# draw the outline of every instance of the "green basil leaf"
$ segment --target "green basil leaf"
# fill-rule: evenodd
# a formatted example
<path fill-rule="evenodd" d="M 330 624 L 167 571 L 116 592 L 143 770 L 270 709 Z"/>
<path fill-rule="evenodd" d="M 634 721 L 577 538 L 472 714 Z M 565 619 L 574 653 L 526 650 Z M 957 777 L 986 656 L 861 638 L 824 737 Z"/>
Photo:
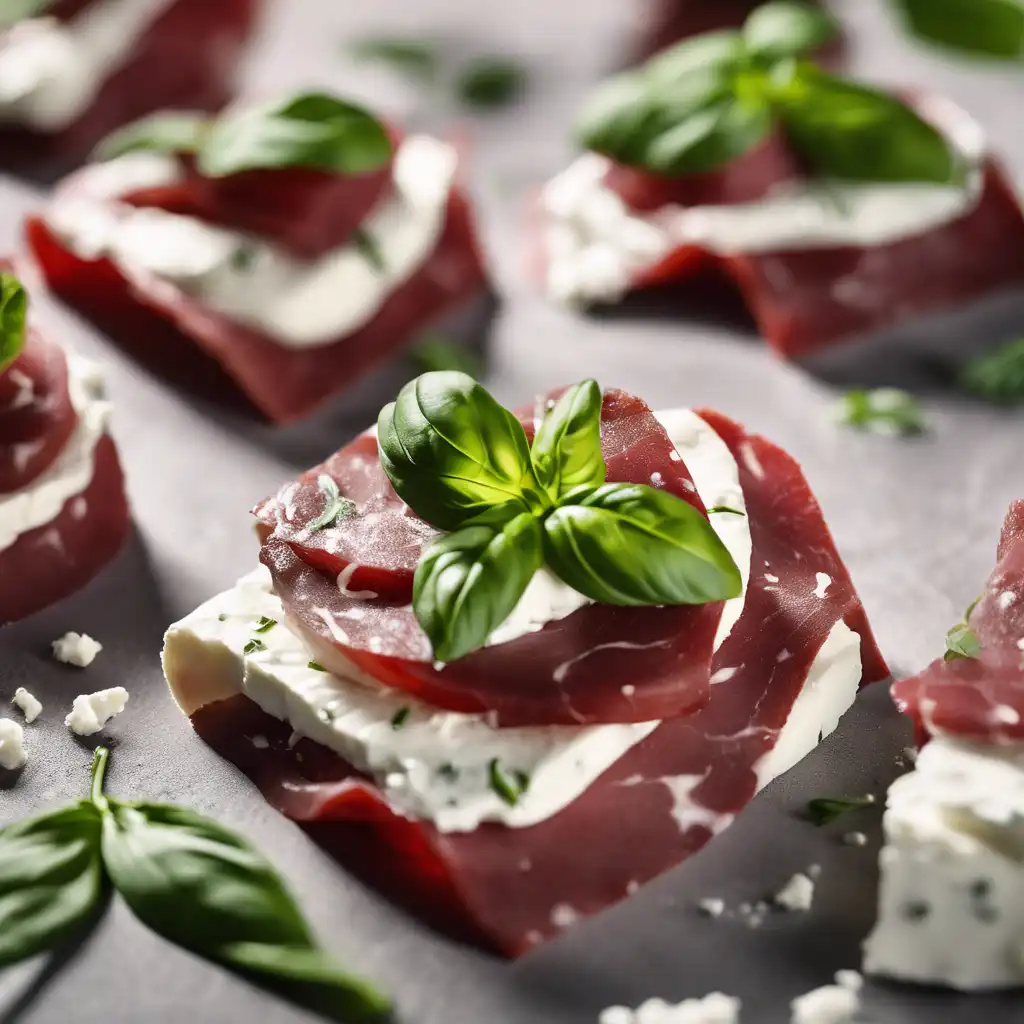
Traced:
<path fill-rule="evenodd" d="M 26 338 L 27 304 L 27 295 L 20 281 L 9 273 L 0 273 L 0 373 L 18 358 L 24 346 Z"/>
<path fill-rule="evenodd" d="M 742 578 L 734 560 L 705 517 L 685 501 L 662 490 L 641 485 L 614 483 L 605 485 L 574 503 L 557 508 L 543 522 L 546 562 L 567 584 L 597 602 L 619 605 L 698 604 L 734 598 L 742 592 Z"/>
<path fill-rule="evenodd" d="M 386 1010 L 386 1001 L 367 985 L 333 967 L 318 946 L 297 905 L 269 863 L 246 842 L 218 824 L 188 810 L 156 804 L 131 804 L 109 799 L 103 818 L 102 851 L 109 878 L 135 915 L 151 930 L 180 946 L 343 1022 L 352 1020 L 354 1014 L 369 1018 Z"/>
<path fill-rule="evenodd" d="M 648 79 L 661 85 L 676 85 L 683 81 L 687 81 L 692 74 L 712 71 L 730 73 L 745 60 L 746 50 L 741 33 L 733 30 L 722 30 L 697 35 L 674 45 L 655 56 L 644 65 L 642 71 Z"/>
<path fill-rule="evenodd" d="M 1013 405 L 1024 403 L 1024 337 L 1004 344 L 971 359 L 961 371 L 959 383 L 962 388 L 968 392 L 996 404 Z"/>
<path fill-rule="evenodd" d="M 847 427 L 884 436 L 911 436 L 923 433 L 927 430 L 927 420 L 919 401 L 912 395 L 905 391 L 893 388 L 879 388 L 874 390 L 854 389 L 844 395 L 836 411 L 838 422 Z"/>
<path fill-rule="evenodd" d="M 20 21 L 43 14 L 55 4 L 56 0 L 0 0 L 0 29 L 11 27 Z"/>
<path fill-rule="evenodd" d="M 605 483 L 606 467 L 601 447 L 602 391 L 595 380 L 587 380 L 569 388 L 546 414 L 537 431 L 531 449 L 532 458 L 540 482 L 556 500 L 576 488 L 584 486 L 593 488 Z"/>
<path fill-rule="evenodd" d="M 947 661 L 959 659 L 975 659 L 981 654 L 982 646 L 973 630 L 965 624 L 959 624 L 951 629 L 946 635 L 946 650 L 943 658 Z"/>
<path fill-rule="evenodd" d="M 414 347 L 409 355 L 421 372 L 440 371 L 457 371 L 478 380 L 483 376 L 484 368 L 480 356 L 474 352 L 440 336 L 431 336 Z"/>
<path fill-rule="evenodd" d="M 47 815 L 9 825 L 0 832 L 0 968 L 53 948 L 72 937 L 99 916 L 109 894 L 105 885 L 100 853 L 101 820 L 98 810 L 89 802 L 81 802 Z"/>
<path fill-rule="evenodd" d="M 530 777 L 524 772 L 518 770 L 510 772 L 503 767 L 499 758 L 493 758 L 489 764 L 488 769 L 491 789 L 509 806 L 516 806 L 523 795 L 529 787 Z"/>
<path fill-rule="evenodd" d="M 435 658 L 443 662 L 454 661 L 483 646 L 492 632 L 507 619 L 543 561 L 541 528 L 538 519 L 529 511 L 501 521 L 510 509 L 497 509 L 486 513 L 460 529 L 437 540 L 425 552 L 417 568 L 414 580 L 413 605 L 417 619 L 431 642 Z"/>
<path fill-rule="evenodd" d="M 767 103 L 752 97 L 741 99 L 731 96 L 722 99 L 681 121 L 650 142 L 644 165 L 659 174 L 674 177 L 707 172 L 728 163 L 751 150 L 769 136 L 773 127 L 772 107 Z"/>
<path fill-rule="evenodd" d="M 135 121 L 113 132 L 100 142 L 94 152 L 94 158 L 101 161 L 111 160 L 130 152 L 141 151 L 153 151 L 163 153 L 194 153 L 199 150 L 212 122 L 208 114 L 195 112 L 161 112 Z"/>
<path fill-rule="evenodd" d="M 434 48 L 423 40 L 392 38 L 374 38 L 359 41 L 350 47 L 351 54 L 357 61 L 383 64 L 420 82 L 431 82 L 437 77 L 438 57 Z"/>
<path fill-rule="evenodd" d="M 870 794 L 864 797 L 856 798 L 818 798 L 810 800 L 808 804 L 808 813 L 812 822 L 819 827 L 830 823 L 848 812 L 873 806 L 876 798 Z"/>
<path fill-rule="evenodd" d="M 467 106 L 479 109 L 497 109 L 511 104 L 521 96 L 526 86 L 527 76 L 524 68 L 516 62 L 505 58 L 481 58 L 472 62 L 461 71 L 455 83 L 456 93 L 462 103 Z"/>
<path fill-rule="evenodd" d="M 894 0 L 910 31 L 921 38 L 946 47 L 982 56 L 1001 58 L 1024 58 L 1024 4 L 1019 0 Z"/>
<path fill-rule="evenodd" d="M 384 166 L 392 156 L 392 142 L 383 124 L 365 109 L 323 93 L 308 93 L 292 99 L 282 105 L 224 115 L 212 124 L 199 152 L 198 169 L 207 177 L 223 177 L 249 170 L 304 167 L 342 174 L 365 174 Z"/>
<path fill-rule="evenodd" d="M 324 507 L 322 513 L 306 527 L 311 533 L 335 525 L 338 519 L 351 515 L 356 507 L 355 502 L 346 497 L 342 496 L 335 480 L 328 474 L 320 474 L 317 479 L 318 488 L 324 497 Z"/>
<path fill-rule="evenodd" d="M 808 54 L 833 39 L 838 34 L 838 25 L 830 14 L 818 7 L 792 0 L 777 0 L 759 7 L 748 17 L 743 29 L 743 36 L 748 52 L 759 58 L 771 60 Z"/>
<path fill-rule="evenodd" d="M 774 98 L 786 132 L 797 150 L 822 174 L 844 179 L 872 181 L 919 181 L 944 184 L 958 183 L 963 177 L 962 162 L 943 135 L 899 100 L 881 92 L 828 75 L 807 63 L 798 65 L 789 81 L 779 86 Z"/>
<path fill-rule="evenodd" d="M 396 402 L 384 407 L 378 421 L 378 441 L 381 464 L 399 496 L 425 521 L 443 530 L 454 530 L 483 511 L 513 501 L 541 502 L 535 480 L 525 431 L 517 418 L 497 402 L 480 384 L 464 373 L 438 371 L 422 375 L 404 386 Z"/>

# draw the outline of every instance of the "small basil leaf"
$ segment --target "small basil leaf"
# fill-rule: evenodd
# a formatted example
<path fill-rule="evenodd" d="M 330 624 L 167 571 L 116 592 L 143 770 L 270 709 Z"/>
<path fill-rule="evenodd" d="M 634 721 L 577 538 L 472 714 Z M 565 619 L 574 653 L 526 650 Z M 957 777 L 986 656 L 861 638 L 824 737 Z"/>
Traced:
<path fill-rule="evenodd" d="M 81 802 L 47 815 L 9 825 L 0 832 L 0 968 L 53 948 L 72 937 L 99 915 L 108 897 L 100 855 L 101 818 L 92 803 Z"/>
<path fill-rule="evenodd" d="M 100 142 L 94 153 L 95 159 L 102 161 L 112 160 L 127 153 L 138 151 L 153 151 L 163 153 L 194 153 L 199 150 L 211 123 L 209 115 L 203 113 L 183 112 L 161 112 L 135 121 L 113 132 Z"/>
<path fill-rule="evenodd" d="M 822 826 L 830 823 L 848 812 L 873 806 L 876 798 L 870 794 L 864 797 L 856 798 L 818 798 L 810 800 L 808 804 L 808 813 L 811 820 L 816 826 Z"/>
<path fill-rule="evenodd" d="M 359 41 L 349 48 L 351 53 L 356 61 L 382 64 L 421 82 L 430 82 L 437 76 L 438 58 L 434 48 L 420 40 L 392 38 L 378 38 Z"/>
<path fill-rule="evenodd" d="M 595 601 L 617 605 L 698 604 L 734 598 L 742 592 L 742 579 L 737 565 L 705 517 L 685 501 L 664 491 L 641 485 L 614 483 L 605 485 L 574 504 L 557 507 L 543 523 L 547 564 L 570 586 Z"/>
<path fill-rule="evenodd" d="M 601 447 L 602 392 L 596 381 L 588 380 L 570 387 L 547 413 L 535 435 L 531 450 L 532 459 L 540 482 L 556 500 L 579 486 L 596 487 L 605 482 L 606 468 Z"/>
<path fill-rule="evenodd" d="M 961 659 L 975 659 L 981 654 L 982 646 L 973 630 L 965 624 L 959 624 L 951 629 L 946 635 L 946 650 L 944 656 L 945 661 Z"/>
<path fill-rule="evenodd" d="M 960 375 L 960 386 L 968 392 L 996 404 L 1013 405 L 1024 403 L 1024 337 L 1004 344 L 971 359 L 965 366 Z"/>
<path fill-rule="evenodd" d="M 653 140 L 648 147 L 645 165 L 656 173 L 673 177 L 707 172 L 728 163 L 751 150 L 769 136 L 773 127 L 772 109 L 767 103 L 751 98 L 726 97 L 679 122 Z"/>
<path fill-rule="evenodd" d="M 919 435 L 927 430 L 927 420 L 919 401 L 912 395 L 905 391 L 893 388 L 879 388 L 874 390 L 854 389 L 844 395 L 836 411 L 837 420 L 842 425 L 862 431 L 891 437 Z"/>
<path fill-rule="evenodd" d="M 781 85 L 774 96 L 786 132 L 796 148 L 820 173 L 843 179 L 874 181 L 919 181 L 943 184 L 959 183 L 963 175 L 962 162 L 942 134 L 899 100 L 881 92 L 831 76 L 806 63 L 798 65 L 788 83 Z"/>
<path fill-rule="evenodd" d="M 324 508 L 320 515 L 310 523 L 307 529 L 313 532 L 335 525 L 337 520 L 352 514 L 356 507 L 355 503 L 349 498 L 342 496 L 335 480 L 328 474 L 320 474 L 317 479 L 318 488 L 324 497 Z"/>
<path fill-rule="evenodd" d="M 516 62 L 501 58 L 482 58 L 472 62 L 460 72 L 456 82 L 456 93 L 462 103 L 467 106 L 479 109 L 496 109 L 510 104 L 518 99 L 525 90 L 527 78 L 524 68 Z"/>
<path fill-rule="evenodd" d="M 520 513 L 510 520 L 500 523 L 503 510 L 493 510 L 460 529 L 437 540 L 425 552 L 417 568 L 414 580 L 413 604 L 416 616 L 432 645 L 435 658 L 441 661 L 454 661 L 485 645 L 490 634 L 507 619 L 542 563 L 542 531 L 538 520 L 531 512 Z"/>
<path fill-rule="evenodd" d="M 322 93 L 310 93 L 294 98 L 283 105 L 224 115 L 212 124 L 199 153 L 198 168 L 207 177 L 223 177 L 249 170 L 305 167 L 341 174 L 365 174 L 384 166 L 392 156 L 392 143 L 383 124 L 363 108 Z"/>
<path fill-rule="evenodd" d="M 398 495 L 425 521 L 443 530 L 453 530 L 486 509 L 515 500 L 526 500 L 536 492 L 526 435 L 521 423 L 468 374 L 440 371 L 422 375 L 403 387 L 396 402 L 384 407 L 378 421 L 378 441 L 381 463 Z"/>
<path fill-rule="evenodd" d="M 820 8 L 791 0 L 777 0 L 759 7 L 748 17 L 743 29 L 743 36 L 748 52 L 759 58 L 775 60 L 785 57 L 805 55 L 817 49 L 835 37 L 838 31 L 838 25 L 832 16 Z"/>
<path fill-rule="evenodd" d="M 530 779 L 528 775 L 521 771 L 509 771 L 504 768 L 499 758 L 494 758 L 489 764 L 488 770 L 491 789 L 509 806 L 516 806 L 523 795 L 529 787 Z"/>
<path fill-rule="evenodd" d="M 983 56 L 1002 58 L 1024 58 L 1024 4 L 1019 0 L 894 0 L 909 30 L 923 39 L 947 47 Z"/>
<path fill-rule="evenodd" d="M 27 303 L 27 295 L 20 281 L 9 273 L 0 273 L 0 373 L 16 360 L 23 349 L 26 337 Z"/>
<path fill-rule="evenodd" d="M 363 983 L 333 968 L 319 948 L 300 911 L 273 868 L 248 843 L 216 823 L 184 809 L 154 804 L 129 804 L 111 799 L 103 816 L 102 851 L 109 878 L 135 915 L 149 928 L 171 942 L 342 1021 L 350 1020 L 353 1012 L 379 1013 L 386 1003 Z"/>

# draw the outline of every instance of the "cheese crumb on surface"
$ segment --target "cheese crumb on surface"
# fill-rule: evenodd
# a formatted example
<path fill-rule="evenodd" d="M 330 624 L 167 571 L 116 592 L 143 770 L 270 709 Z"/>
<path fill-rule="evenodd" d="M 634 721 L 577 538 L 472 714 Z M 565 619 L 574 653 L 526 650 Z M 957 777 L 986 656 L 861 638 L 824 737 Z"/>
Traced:
<path fill-rule="evenodd" d="M 860 1005 L 860 991 L 864 980 L 858 972 L 850 970 L 840 970 L 835 976 L 836 984 L 821 987 L 794 999 L 791 1004 L 791 1024 L 854 1024 Z"/>
<path fill-rule="evenodd" d="M 718 918 L 725 912 L 725 901 L 719 898 L 706 898 L 699 901 L 697 906 L 700 912 L 705 916 L 713 918 Z"/>
<path fill-rule="evenodd" d="M 74 699 L 72 712 L 65 718 L 65 725 L 74 733 L 81 736 L 89 736 L 100 732 L 108 721 L 123 711 L 129 699 L 129 692 L 121 686 L 87 695 L 80 695 Z"/>
<path fill-rule="evenodd" d="M 808 911 L 812 906 L 815 885 L 813 879 L 806 874 L 797 873 L 774 895 L 774 903 L 785 910 L 794 911 Z"/>
<path fill-rule="evenodd" d="M 12 771 L 19 769 L 24 766 L 27 760 L 27 755 L 24 743 L 24 730 L 20 724 L 10 719 L 0 719 L 0 768 Z"/>
<path fill-rule="evenodd" d="M 649 1000 L 634 1011 L 624 1007 L 612 1007 L 603 1011 L 599 1019 L 599 1024 L 738 1024 L 741 1005 L 739 998 L 727 996 L 718 991 L 701 998 L 686 1000 L 679 1004 L 672 1005 L 660 999 Z"/>
<path fill-rule="evenodd" d="M 863 847 L 867 845 L 868 841 L 868 836 L 863 832 L 857 831 L 853 831 L 848 833 L 843 837 L 843 841 L 846 845 L 858 847 Z"/>
<path fill-rule="evenodd" d="M 102 645 L 88 635 L 69 632 L 52 643 L 54 658 L 60 662 L 82 668 L 88 667 L 102 650 Z"/>
<path fill-rule="evenodd" d="M 21 710 L 25 718 L 26 724 L 32 724 L 39 716 L 43 709 L 42 703 L 28 691 L 23 687 L 19 687 L 15 692 L 12 702 L 15 705 Z"/>

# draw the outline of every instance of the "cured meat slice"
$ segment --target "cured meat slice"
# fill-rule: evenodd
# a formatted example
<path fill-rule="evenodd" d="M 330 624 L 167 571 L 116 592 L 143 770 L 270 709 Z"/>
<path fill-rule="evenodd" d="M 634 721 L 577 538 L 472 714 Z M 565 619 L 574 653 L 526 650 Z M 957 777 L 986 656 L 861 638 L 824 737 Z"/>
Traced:
<path fill-rule="evenodd" d="M 913 717 L 921 740 L 938 735 L 1002 744 L 1024 740 L 1024 501 L 1016 501 L 1010 508 L 999 545 L 997 566 L 987 582 L 981 598 L 971 610 L 967 624 L 981 646 L 974 657 L 939 658 L 917 676 L 897 682 L 892 689 L 897 706 Z"/>
<path fill-rule="evenodd" d="M 421 554 L 436 533 L 417 521 L 395 495 L 365 437 L 333 459 L 256 511 L 274 534 L 264 543 L 261 559 L 270 570 L 290 620 L 324 664 L 343 673 L 354 664 L 385 685 L 406 690 L 433 705 L 456 711 L 492 711 L 502 725 L 645 721 L 688 713 L 708 700 L 711 658 L 723 604 L 631 608 L 573 602 L 564 616 L 506 642 L 498 642 L 451 663 L 438 666 L 411 607 L 411 578 Z M 688 470 L 662 426 L 642 400 L 617 390 L 605 394 L 602 416 L 602 445 L 609 482 L 652 483 L 705 511 Z M 312 517 L 322 517 L 323 499 L 302 500 L 312 483 L 334 468 L 339 491 L 357 503 L 330 528 L 308 535 Z M 387 598 L 361 588 L 384 575 Z M 540 587 L 554 579 L 545 571 Z M 532 423 L 532 407 L 523 417 Z"/>
<path fill-rule="evenodd" d="M 238 66 L 263 10 L 263 0 L 169 0 L 135 44 L 126 60 L 112 67 L 89 107 L 67 126 L 52 131 L 8 123 L 0 131 L 6 165 L 20 167 L 68 167 L 82 161 L 100 141 L 118 127 L 161 109 L 216 111 L 226 105 L 234 95 Z M 101 13 L 102 0 L 62 0 L 48 13 L 66 22 Z"/>
<path fill-rule="evenodd" d="M 188 710 L 198 734 L 250 776 L 274 806 L 302 825 L 343 863 L 441 929 L 511 956 L 521 954 L 587 915 L 598 912 L 697 851 L 728 824 L 762 786 L 802 758 L 834 726 L 860 686 L 888 675 L 851 582 L 798 464 L 778 448 L 718 414 L 701 413 L 736 457 L 752 535 L 754 567 L 742 615 L 714 658 L 715 682 L 708 703 L 693 715 L 663 722 L 616 762 L 565 809 L 523 829 L 488 822 L 468 832 L 442 832 L 434 824 L 394 811 L 372 778 L 360 774 L 330 750 L 311 741 L 290 742 L 291 727 L 266 714 L 237 692 L 239 681 L 222 675 L 223 650 L 167 674 L 177 695 L 189 690 Z"/>

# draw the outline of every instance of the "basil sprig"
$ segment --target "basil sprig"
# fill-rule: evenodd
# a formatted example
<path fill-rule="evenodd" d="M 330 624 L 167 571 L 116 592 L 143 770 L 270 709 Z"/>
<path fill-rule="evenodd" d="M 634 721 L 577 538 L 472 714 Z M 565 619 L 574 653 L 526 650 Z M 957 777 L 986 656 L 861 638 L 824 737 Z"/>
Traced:
<path fill-rule="evenodd" d="M 922 39 L 941 46 L 981 56 L 1007 59 L 1024 58 L 1024 2 L 1020 0 L 894 0 L 895 7 L 910 31 Z"/>
<path fill-rule="evenodd" d="M 807 4 L 778 0 L 756 9 L 741 31 L 719 31 L 682 42 L 637 70 L 615 77 L 598 92 L 583 114 L 578 133 L 582 145 L 619 161 L 671 178 L 707 172 L 733 161 L 766 140 L 777 127 L 786 133 L 793 147 L 821 174 L 852 180 L 954 182 L 962 178 L 960 161 L 942 134 L 902 103 L 885 94 L 825 73 L 803 57 L 833 37 L 837 26 L 829 14 Z"/>
<path fill-rule="evenodd" d="M 0 837 L 0 968 L 56 948 L 80 935 L 99 918 L 115 889 L 140 921 L 167 940 L 342 1024 L 383 1019 L 389 1003 L 367 984 L 340 971 L 319 946 L 300 911 L 269 863 L 243 840 L 216 823 L 185 809 L 160 804 L 127 802 L 103 795 L 108 750 L 99 747 L 94 754 L 91 796 L 59 811 L 3 828 Z"/>
<path fill-rule="evenodd" d="M 143 151 L 194 155 L 199 172 L 208 178 L 218 178 L 252 170 L 300 167 L 351 175 L 368 173 L 384 166 L 392 157 L 393 147 L 385 126 L 366 109 L 325 93 L 304 93 L 280 103 L 247 110 L 228 112 L 213 119 L 202 113 L 169 112 L 152 115 L 119 129 L 100 143 L 95 156 L 101 160 L 109 160 L 130 152 Z"/>
<path fill-rule="evenodd" d="M 381 463 L 400 497 L 424 520 L 449 532 L 426 549 L 414 577 L 413 609 L 439 660 L 454 661 L 481 647 L 515 608 L 537 570 L 545 565 L 590 600 L 617 605 L 698 604 L 733 598 L 743 589 L 739 569 L 706 518 L 687 502 L 662 490 L 643 485 L 605 483 L 606 468 L 601 450 L 601 390 L 593 380 L 570 387 L 550 408 L 539 425 L 531 448 L 521 423 L 472 378 L 456 372 L 432 372 L 415 379 L 379 415 L 378 438 Z"/>
<path fill-rule="evenodd" d="M 9 273 L 0 273 L 0 373 L 16 360 L 22 351 L 26 339 L 27 295 L 20 281 Z"/>

